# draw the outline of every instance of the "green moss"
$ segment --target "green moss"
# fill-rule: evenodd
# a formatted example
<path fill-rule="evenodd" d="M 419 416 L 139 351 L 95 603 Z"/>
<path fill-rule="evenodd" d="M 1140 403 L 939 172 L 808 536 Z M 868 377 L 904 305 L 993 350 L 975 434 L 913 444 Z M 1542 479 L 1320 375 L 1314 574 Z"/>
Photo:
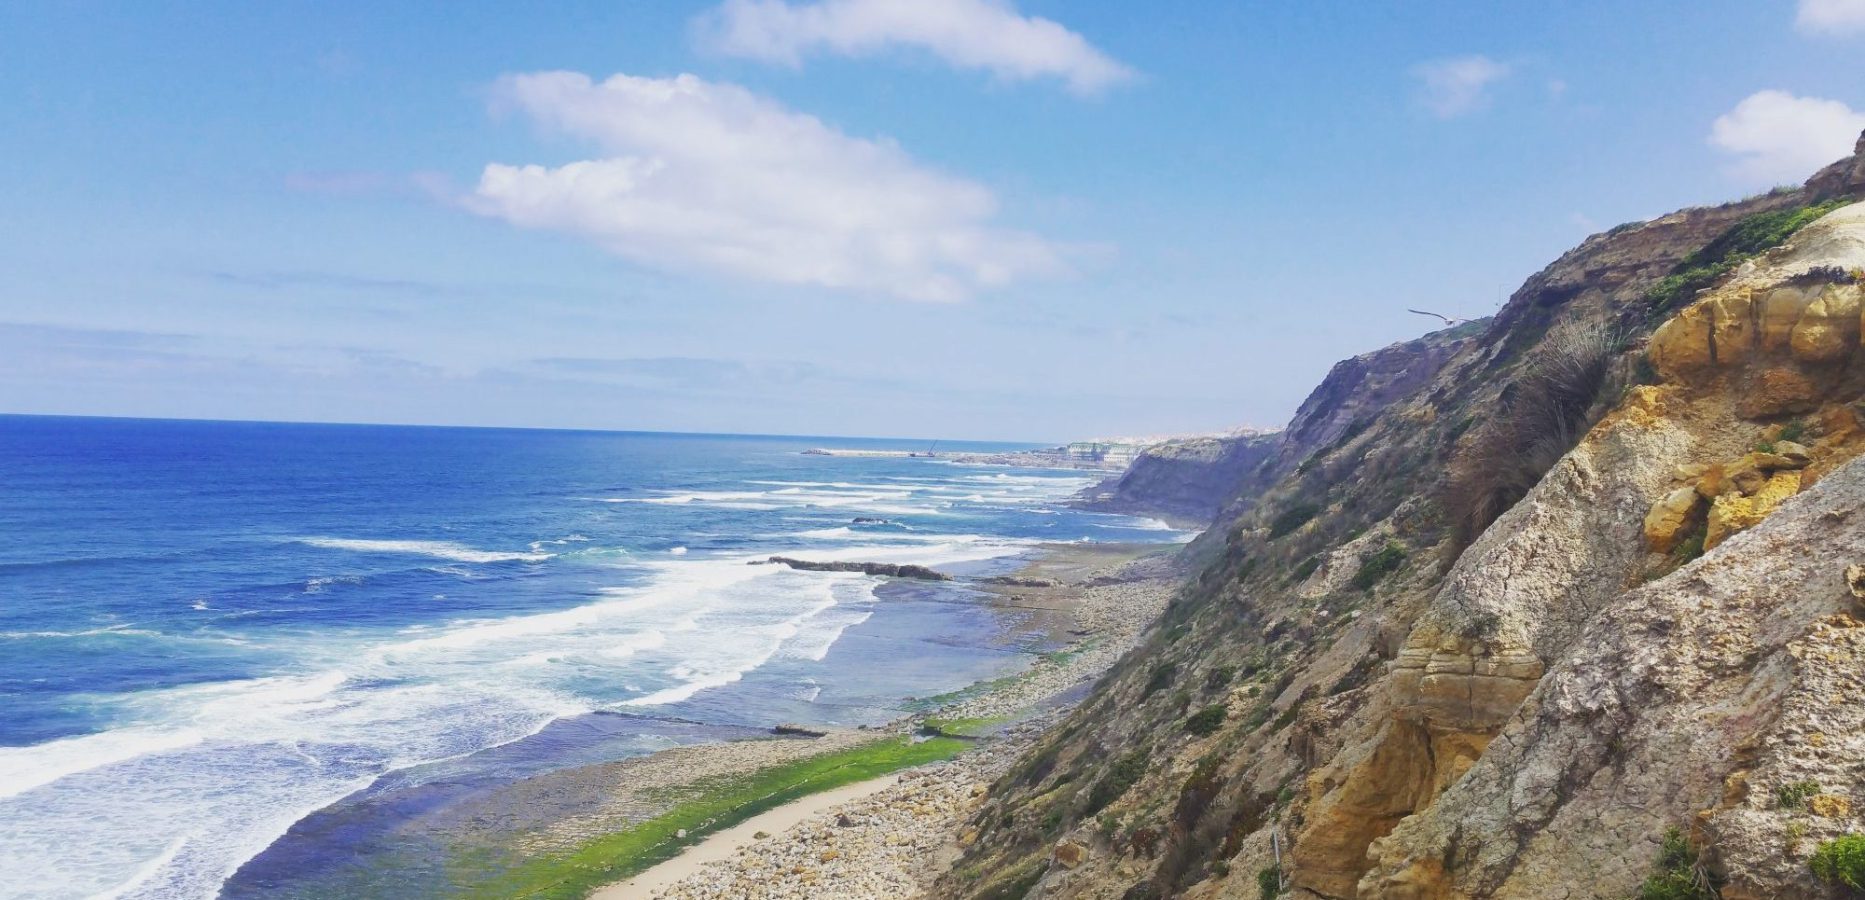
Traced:
<path fill-rule="evenodd" d="M 1209 705 L 1186 719 L 1183 727 L 1189 733 L 1204 737 L 1217 731 L 1227 717 L 1227 709 L 1223 703 Z"/>
<path fill-rule="evenodd" d="M 984 735 L 996 726 L 1008 721 L 1008 716 L 991 717 L 948 718 L 938 717 L 929 717 L 922 720 L 921 727 L 922 732 L 939 736 L 976 738 Z"/>
<path fill-rule="evenodd" d="M 1820 844 L 1810 861 L 1810 866 L 1814 874 L 1822 880 L 1843 885 L 1858 895 L 1865 895 L 1865 835 L 1850 834 Z"/>
<path fill-rule="evenodd" d="M 466 896 L 489 898 L 581 898 L 597 887 L 631 876 L 674 856 L 706 835 L 807 795 L 880 776 L 904 768 L 950 758 L 968 746 L 966 742 L 946 737 L 914 742 L 903 739 L 882 740 L 765 769 L 741 777 L 721 779 L 704 786 L 699 795 L 630 828 L 593 839 L 569 853 L 533 859 L 471 890 Z"/>
<path fill-rule="evenodd" d="M 1353 587 L 1362 590 L 1370 590 L 1378 581 L 1399 568 L 1406 558 L 1405 550 L 1396 544 L 1389 545 L 1364 560 L 1351 580 Z"/>

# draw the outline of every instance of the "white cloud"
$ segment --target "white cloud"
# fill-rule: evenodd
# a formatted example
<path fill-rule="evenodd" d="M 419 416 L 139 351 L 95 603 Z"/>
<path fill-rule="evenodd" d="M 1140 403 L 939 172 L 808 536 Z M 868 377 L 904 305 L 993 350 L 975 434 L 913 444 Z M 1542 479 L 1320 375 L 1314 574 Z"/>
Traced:
<path fill-rule="evenodd" d="M 1838 101 L 1796 96 L 1783 91 L 1765 90 L 1753 94 L 1713 122 L 1709 142 L 1714 146 L 1738 157 L 1729 170 L 1737 177 L 1759 186 L 1786 183 L 1798 183 L 1823 166 L 1849 154 L 1865 125 L 1865 115 Z"/>
<path fill-rule="evenodd" d="M 830 0 L 794 5 L 784 0 L 728 0 L 696 22 L 702 45 L 721 54 L 795 66 L 809 53 L 824 52 L 863 57 L 898 47 L 926 49 L 955 67 L 984 70 L 1006 79 L 1061 78 L 1075 93 L 1094 94 L 1134 76 L 1131 69 L 1101 52 L 1080 35 L 1051 20 L 1022 15 L 1006 0 Z"/>
<path fill-rule="evenodd" d="M 1800 0 L 1795 25 L 1804 33 L 1838 36 L 1858 35 L 1865 32 L 1865 0 Z"/>
<path fill-rule="evenodd" d="M 1422 82 L 1423 101 L 1428 109 L 1439 118 L 1450 119 L 1472 112 L 1484 106 L 1489 101 L 1489 89 L 1510 74 L 1512 67 L 1481 55 L 1472 55 L 1426 62 L 1413 68 L 1413 75 Z"/>
<path fill-rule="evenodd" d="M 548 129 L 593 141 L 605 155 L 560 166 L 488 164 L 466 206 L 523 227 L 570 233 L 649 266 L 718 272 L 753 280 L 891 294 L 912 299 L 956 300 L 1025 276 L 1063 270 L 1058 249 L 1039 237 L 990 225 L 998 204 L 990 191 L 977 183 L 922 167 L 891 141 L 859 139 L 735 85 L 709 82 L 690 75 L 659 79 L 617 75 L 597 84 L 581 73 L 546 72 L 505 77 L 494 90 L 495 108 L 518 109 Z"/>

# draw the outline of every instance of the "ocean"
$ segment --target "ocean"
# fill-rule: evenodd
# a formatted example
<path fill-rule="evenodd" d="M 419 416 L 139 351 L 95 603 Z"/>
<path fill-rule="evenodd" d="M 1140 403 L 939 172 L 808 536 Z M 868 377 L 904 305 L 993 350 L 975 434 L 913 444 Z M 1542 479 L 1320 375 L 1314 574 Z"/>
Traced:
<path fill-rule="evenodd" d="M 811 559 L 921 563 L 960 573 L 1006 571 L 1039 542 L 1182 540 L 1159 522 L 1069 509 L 1062 501 L 1095 480 L 1081 472 L 958 465 L 932 458 L 804 456 L 811 446 L 926 450 L 924 441 L 0 416 L 0 822 L 0 898 L 220 896 L 237 872 L 309 815 L 347 797 L 401 790 L 468 771 L 591 763 L 789 721 L 841 725 L 880 724 L 924 697 L 1027 666 L 1027 655 L 998 639 L 1006 624 L 964 584 L 887 586 L 882 578 L 747 564 L 777 553 Z M 940 450 L 1003 450 L 1015 445 L 940 443 Z"/>

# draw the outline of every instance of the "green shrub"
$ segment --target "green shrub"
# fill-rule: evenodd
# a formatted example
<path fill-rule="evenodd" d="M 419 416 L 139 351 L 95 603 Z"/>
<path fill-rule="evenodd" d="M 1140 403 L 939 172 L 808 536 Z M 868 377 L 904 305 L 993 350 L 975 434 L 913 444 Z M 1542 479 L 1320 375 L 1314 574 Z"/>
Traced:
<path fill-rule="evenodd" d="M 1177 668 L 1174 663 L 1162 661 L 1154 664 L 1150 672 L 1148 680 L 1142 692 L 1142 699 L 1151 695 L 1171 685 L 1176 678 Z"/>
<path fill-rule="evenodd" d="M 1779 786 L 1776 790 L 1777 806 L 1783 809 L 1799 809 L 1805 806 L 1806 802 L 1821 791 L 1821 786 L 1815 781 L 1805 780 Z"/>
<path fill-rule="evenodd" d="M 1311 556 L 1295 567 L 1289 578 L 1289 583 L 1293 584 L 1303 582 L 1312 575 L 1318 568 L 1321 563 L 1319 556 Z"/>
<path fill-rule="evenodd" d="M 1750 258 L 1785 242 L 1799 229 L 1849 202 L 1845 199 L 1836 199 L 1815 205 L 1782 209 L 1748 216 L 1715 239 L 1678 263 L 1671 272 L 1647 293 L 1646 299 L 1654 311 L 1662 313 L 1690 299 Z"/>
<path fill-rule="evenodd" d="M 1271 521 L 1268 538 L 1275 539 L 1289 534 L 1306 524 L 1322 511 L 1317 504 L 1305 503 L 1292 506 L 1279 514 Z"/>
<path fill-rule="evenodd" d="M 1238 670 L 1235 665 L 1219 665 L 1209 671 L 1206 678 L 1206 690 L 1217 690 L 1226 687 L 1233 681 Z"/>
<path fill-rule="evenodd" d="M 1851 834 L 1821 843 L 1809 862 L 1813 872 L 1821 880 L 1841 884 L 1858 894 L 1865 895 L 1865 835 Z"/>
<path fill-rule="evenodd" d="M 1388 544 L 1384 548 L 1364 560 L 1350 582 L 1354 587 L 1363 591 L 1371 589 L 1375 583 L 1401 566 L 1406 557 L 1405 550 L 1396 544 Z"/>
<path fill-rule="evenodd" d="M 1261 900 L 1270 900 L 1281 893 L 1281 875 L 1279 867 L 1271 866 L 1259 870 L 1256 878 Z"/>
<path fill-rule="evenodd" d="M 1680 830 L 1674 827 L 1667 830 L 1662 840 L 1656 872 L 1643 881 L 1636 900 L 1714 900 L 1718 895 L 1716 888 L 1703 877 L 1696 864 L 1698 856 Z"/>
<path fill-rule="evenodd" d="M 1804 421 L 1794 421 L 1784 426 L 1779 436 L 1779 441 L 1785 441 L 1799 443 L 1806 434 L 1808 426 Z"/>
<path fill-rule="evenodd" d="M 1123 795 L 1145 775 L 1149 754 L 1147 748 L 1141 748 L 1120 756 L 1089 792 L 1083 812 L 1083 816 L 1093 816 Z"/>
<path fill-rule="evenodd" d="M 1227 716 L 1227 710 L 1224 704 L 1219 703 L 1208 706 L 1187 718 L 1183 726 L 1186 731 L 1194 735 L 1206 736 L 1218 731 Z"/>

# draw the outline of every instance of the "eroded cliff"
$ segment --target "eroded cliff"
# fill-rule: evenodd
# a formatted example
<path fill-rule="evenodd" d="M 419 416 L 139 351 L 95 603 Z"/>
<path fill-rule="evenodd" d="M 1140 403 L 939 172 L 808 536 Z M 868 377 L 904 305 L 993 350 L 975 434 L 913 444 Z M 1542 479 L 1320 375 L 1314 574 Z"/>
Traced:
<path fill-rule="evenodd" d="M 1235 482 L 1198 550 L 1203 562 L 1144 645 L 1101 682 L 1073 716 L 991 790 L 964 857 L 940 886 L 955 897 L 1252 897 L 1280 889 L 1304 897 L 1631 897 L 1653 873 L 1667 829 L 1683 835 L 1699 879 L 1730 897 L 1841 896 L 1806 865 L 1818 842 L 1865 825 L 1865 733 L 1857 707 L 1865 633 L 1844 571 L 1865 558 L 1865 468 L 1859 402 L 1865 391 L 1859 280 L 1865 261 L 1865 153 L 1825 169 L 1802 188 L 1679 213 L 1595 236 L 1525 283 L 1494 320 L 1384 357 L 1404 365 L 1341 364 L 1259 462 Z"/>

